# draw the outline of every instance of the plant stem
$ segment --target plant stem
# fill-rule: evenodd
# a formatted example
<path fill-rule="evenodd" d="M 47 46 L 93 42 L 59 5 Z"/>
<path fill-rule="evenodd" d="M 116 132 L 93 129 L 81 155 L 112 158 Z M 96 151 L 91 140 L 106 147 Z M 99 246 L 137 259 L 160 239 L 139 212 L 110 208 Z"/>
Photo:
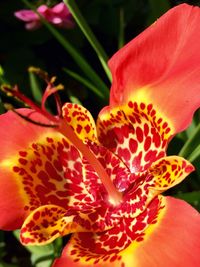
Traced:
<path fill-rule="evenodd" d="M 119 50 L 121 47 L 123 47 L 124 43 L 125 43 L 124 32 L 124 12 L 123 8 L 120 8 L 119 13 L 119 30 L 118 45 Z"/>
<path fill-rule="evenodd" d="M 179 156 L 187 158 L 189 155 L 193 153 L 193 152 L 196 148 L 199 143 L 200 133 L 200 123 L 196 128 L 192 135 L 191 136 L 186 142 L 182 148 L 179 153 Z"/>
<path fill-rule="evenodd" d="M 111 74 L 107 64 L 108 58 L 103 48 L 99 42 L 86 21 L 82 15 L 77 5 L 76 6 L 76 1 L 72 0 L 64 0 L 64 2 L 68 8 L 72 15 L 82 31 L 89 42 L 95 51 L 102 65 L 107 76 L 110 81 L 112 80 Z"/>

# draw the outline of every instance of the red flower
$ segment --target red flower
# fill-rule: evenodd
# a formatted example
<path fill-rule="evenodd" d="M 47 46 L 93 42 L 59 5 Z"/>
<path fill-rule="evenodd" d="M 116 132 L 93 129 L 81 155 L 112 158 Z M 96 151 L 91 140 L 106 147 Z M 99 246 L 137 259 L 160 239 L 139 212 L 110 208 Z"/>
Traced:
<path fill-rule="evenodd" d="M 179 183 L 193 170 L 193 166 L 183 158 L 176 156 L 166 156 L 166 149 L 169 142 L 176 133 L 186 128 L 191 120 L 193 113 L 200 105 L 200 63 L 199 41 L 200 21 L 200 9 L 183 4 L 172 9 L 149 28 L 113 56 L 109 63 L 113 76 L 113 84 L 111 90 L 110 105 L 101 111 L 96 126 L 90 113 L 84 108 L 76 104 L 66 103 L 62 110 L 63 119 L 51 116 L 43 109 L 39 109 L 16 90 L 12 93 L 25 101 L 37 111 L 23 109 L 16 111 L 29 119 L 55 127 L 42 127 L 23 120 L 11 111 L 0 116 L 1 128 L 0 132 L 1 140 L 0 166 L 1 170 L 0 189 L 0 209 L 1 213 L 0 222 L 1 229 L 11 230 L 21 227 L 21 243 L 26 244 L 47 244 L 59 236 L 73 233 L 72 237 L 63 252 L 61 258 L 54 262 L 54 267 L 74 266 L 121 267 L 167 267 L 198 266 L 200 259 L 199 253 L 200 217 L 197 211 L 183 201 L 161 195 L 161 193 Z M 49 85 L 43 103 L 49 94 L 57 90 Z"/>
<path fill-rule="evenodd" d="M 72 19 L 72 16 L 65 4 L 61 2 L 61 3 L 58 4 L 51 8 L 45 5 L 42 5 L 37 8 L 37 12 L 43 16 L 48 22 L 58 27 L 63 28 L 71 28 L 75 25 Z M 40 18 L 34 11 L 30 10 L 19 10 L 21 11 L 16 11 L 14 14 L 17 18 L 27 23 L 26 24 L 25 26 L 27 30 L 33 30 L 37 29 L 42 26 L 40 19 Z"/>

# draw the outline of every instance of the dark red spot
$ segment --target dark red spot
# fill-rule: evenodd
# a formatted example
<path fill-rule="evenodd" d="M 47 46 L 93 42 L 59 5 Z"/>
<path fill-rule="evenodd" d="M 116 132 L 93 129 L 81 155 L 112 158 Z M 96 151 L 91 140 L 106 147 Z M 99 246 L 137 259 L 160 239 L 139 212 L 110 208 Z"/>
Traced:
<path fill-rule="evenodd" d="M 45 164 L 45 169 L 48 174 L 51 178 L 56 180 L 58 181 L 62 181 L 62 177 L 58 174 L 56 170 L 51 163 L 52 162 L 47 161 Z"/>
<path fill-rule="evenodd" d="M 126 148 L 122 149 L 124 148 L 119 148 L 117 152 L 117 153 L 119 156 L 120 157 L 124 160 L 127 161 L 129 161 L 131 156 L 131 155 L 128 149 Z"/>
<path fill-rule="evenodd" d="M 69 153 L 70 154 L 70 158 L 74 161 L 76 161 L 80 156 L 78 150 L 73 146 L 72 145 Z"/>
<path fill-rule="evenodd" d="M 153 137 L 153 141 L 156 147 L 158 148 L 161 144 L 161 140 L 160 135 L 156 132 L 154 132 Z"/>
<path fill-rule="evenodd" d="M 190 173 L 190 172 L 194 171 L 194 167 L 190 165 L 186 167 L 185 170 L 186 173 Z"/>
<path fill-rule="evenodd" d="M 148 113 L 149 114 L 153 107 L 152 103 L 151 105 L 150 103 L 147 107 Z"/>
<path fill-rule="evenodd" d="M 73 104 L 72 103 L 68 103 L 67 106 L 67 108 L 71 109 L 73 106 Z M 64 110 L 65 112 L 65 109 Z M 66 109 L 66 111 L 67 111 L 67 110 Z"/>
<path fill-rule="evenodd" d="M 76 130 L 79 135 L 82 129 L 82 126 L 78 124 Z"/>
<path fill-rule="evenodd" d="M 44 219 L 41 224 L 44 228 L 48 228 L 49 226 L 49 222 L 45 219 Z"/>
<path fill-rule="evenodd" d="M 177 167 L 176 163 L 175 165 L 174 163 L 171 167 L 173 172 L 174 171 L 175 171 Z"/>
<path fill-rule="evenodd" d="M 19 172 L 20 170 L 20 168 L 16 166 L 14 166 L 13 169 L 14 172 Z"/>
<path fill-rule="evenodd" d="M 49 143 L 53 143 L 53 139 L 49 137 L 47 137 L 47 142 Z"/>
<path fill-rule="evenodd" d="M 133 103 L 134 102 L 130 101 L 129 100 L 128 105 L 130 108 L 133 108 Z"/>
<path fill-rule="evenodd" d="M 34 220 L 38 220 L 40 217 L 40 212 L 38 211 L 34 213 L 33 218 Z"/>
<path fill-rule="evenodd" d="M 145 105 L 146 104 L 142 103 L 141 102 L 140 107 L 143 111 L 145 109 Z"/>
<path fill-rule="evenodd" d="M 129 141 L 129 146 L 131 153 L 136 153 L 138 146 L 138 142 L 135 140 L 131 138 Z"/>
<path fill-rule="evenodd" d="M 20 160 L 18 160 L 20 164 L 25 165 L 29 162 L 25 159 L 21 158 L 18 159 Z"/>
<path fill-rule="evenodd" d="M 141 128 L 139 127 L 136 128 L 136 132 L 137 140 L 141 143 L 143 140 L 143 132 Z"/>
<path fill-rule="evenodd" d="M 149 127 L 147 123 L 145 123 L 144 126 L 144 135 L 147 136 L 149 132 Z"/>
<path fill-rule="evenodd" d="M 146 162 L 151 161 L 151 162 L 155 161 L 157 153 L 157 151 L 153 151 L 151 150 L 147 152 L 144 158 L 144 159 Z"/>
<path fill-rule="evenodd" d="M 53 236 L 59 233 L 59 230 L 56 230 L 52 232 L 51 235 L 52 236 Z"/>
<path fill-rule="evenodd" d="M 165 131 L 166 135 L 167 134 L 170 132 L 170 128 L 168 127 Z"/>
<path fill-rule="evenodd" d="M 148 136 L 145 140 L 144 147 L 145 151 L 148 151 L 151 145 L 151 137 Z"/>
<path fill-rule="evenodd" d="M 25 151 L 19 151 L 19 155 L 23 157 L 26 157 L 27 156 L 27 152 Z"/>
<path fill-rule="evenodd" d="M 168 123 L 166 121 L 162 126 L 163 130 L 164 129 L 168 126 Z"/>
<path fill-rule="evenodd" d="M 92 128 L 88 125 L 84 127 L 84 128 L 87 134 L 88 133 L 89 133 L 91 129 Z"/>

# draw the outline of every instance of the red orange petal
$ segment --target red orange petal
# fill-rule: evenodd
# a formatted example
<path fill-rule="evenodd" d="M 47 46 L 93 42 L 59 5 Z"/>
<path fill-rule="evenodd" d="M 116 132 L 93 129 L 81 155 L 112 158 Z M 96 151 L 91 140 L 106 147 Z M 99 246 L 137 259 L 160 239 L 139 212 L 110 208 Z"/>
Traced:
<path fill-rule="evenodd" d="M 200 16 L 200 8 L 183 4 L 170 10 L 159 19 L 152 25 L 115 54 L 111 59 L 109 63 L 113 77 L 113 81 L 110 101 L 111 105 L 120 105 L 126 103 L 130 100 L 146 104 L 152 104 L 155 110 L 161 114 L 161 117 L 168 118 L 168 122 L 171 126 L 173 133 L 179 132 L 187 127 L 191 121 L 193 113 L 200 105 L 200 78 L 199 74 L 200 70 L 200 52 L 199 48 Z"/>

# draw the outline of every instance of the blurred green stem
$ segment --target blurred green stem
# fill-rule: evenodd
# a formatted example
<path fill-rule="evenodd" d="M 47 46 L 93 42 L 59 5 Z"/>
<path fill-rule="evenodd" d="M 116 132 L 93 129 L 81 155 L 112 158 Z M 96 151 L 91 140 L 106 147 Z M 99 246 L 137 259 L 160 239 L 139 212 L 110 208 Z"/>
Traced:
<path fill-rule="evenodd" d="M 149 25 L 151 24 L 156 20 L 163 14 L 168 10 L 169 10 L 171 6 L 170 5 L 170 1 L 168 0 L 161 1 L 159 0 L 148 0 L 150 8 L 149 16 L 147 20 L 147 25 Z"/>
<path fill-rule="evenodd" d="M 200 135 L 200 123 L 195 129 L 188 140 L 187 140 L 182 148 L 179 153 L 179 156 L 187 158 L 191 157 L 192 154 L 194 154 L 194 151 L 198 152 L 198 155 L 196 154 L 197 156 L 195 156 L 196 158 L 199 154 L 200 156 L 200 149 L 197 150 L 199 151 L 196 151 L 199 145 Z"/>
<path fill-rule="evenodd" d="M 64 2 L 70 11 L 73 17 L 77 23 L 87 39 L 97 54 L 98 57 L 104 69 L 106 74 L 110 81 L 112 80 L 111 74 L 107 64 L 108 58 L 103 48 L 99 42 L 86 21 L 82 15 L 77 5 L 76 6 L 76 1 L 72 0 L 64 0 Z"/>
<path fill-rule="evenodd" d="M 123 48 L 124 42 L 125 44 L 124 31 L 124 9 L 121 7 L 120 6 L 119 13 L 119 31 L 118 46 L 119 50 L 122 46 Z"/>
<path fill-rule="evenodd" d="M 29 76 L 30 84 L 31 89 L 34 100 L 38 103 L 41 103 L 42 95 L 42 91 L 38 80 L 35 74 L 36 73 L 29 72 Z"/>
<path fill-rule="evenodd" d="M 190 162 L 194 162 L 200 155 L 200 145 L 198 145 L 194 150 L 188 157 L 188 159 Z"/>
<path fill-rule="evenodd" d="M 86 79 L 78 74 L 79 73 L 76 73 L 66 68 L 63 68 L 64 72 L 65 72 L 76 80 L 83 84 L 86 87 L 92 91 L 102 99 L 104 99 L 104 96 L 101 91 L 100 91 L 95 87 L 97 86 L 95 86 Z"/>
<path fill-rule="evenodd" d="M 103 90 L 102 91 L 104 95 L 107 100 L 109 96 L 109 90 L 105 83 L 103 81 L 92 68 L 87 62 L 81 54 L 81 53 L 76 50 L 68 41 L 66 38 L 64 38 L 62 34 L 45 20 L 37 11 L 35 7 L 30 3 L 26 0 L 22 0 L 25 4 L 37 14 L 40 18 L 42 22 L 65 49 L 71 56 L 80 68 L 92 82 L 96 85 L 99 90 Z"/>
<path fill-rule="evenodd" d="M 43 256 L 42 256 L 35 261 L 34 264 L 35 266 L 44 261 L 45 261 L 49 260 L 50 262 L 49 263 L 49 267 L 52 266 L 52 263 L 54 259 L 52 255 L 45 255 Z"/>

